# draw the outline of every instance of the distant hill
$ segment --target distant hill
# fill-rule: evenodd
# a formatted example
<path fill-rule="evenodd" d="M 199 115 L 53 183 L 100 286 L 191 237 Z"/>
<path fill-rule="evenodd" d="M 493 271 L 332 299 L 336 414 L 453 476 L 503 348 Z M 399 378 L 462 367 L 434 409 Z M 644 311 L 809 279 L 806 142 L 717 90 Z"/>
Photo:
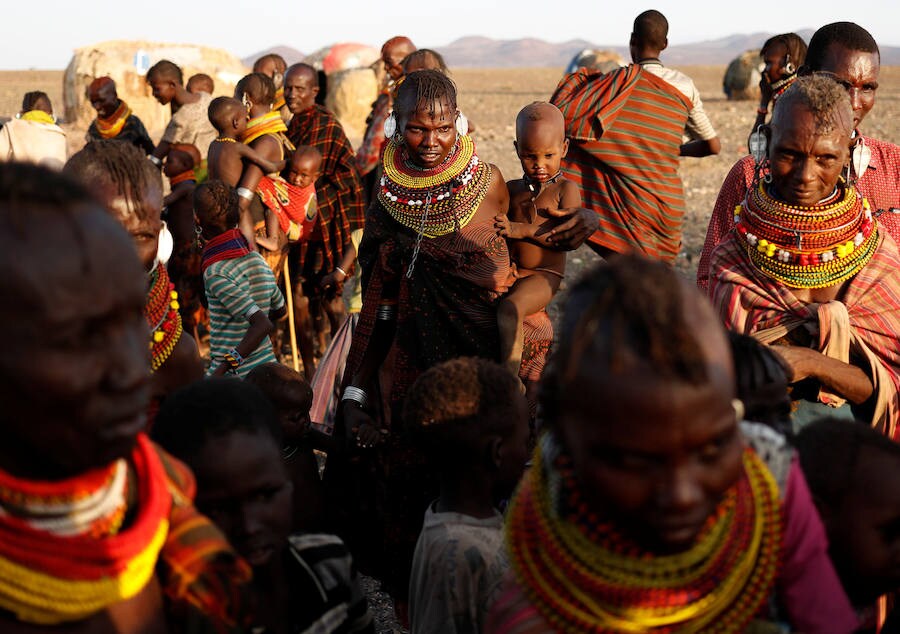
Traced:
<path fill-rule="evenodd" d="M 613 50 L 629 60 L 628 46 L 600 45 L 580 39 L 559 43 L 551 43 L 537 38 L 528 38 L 513 40 L 496 40 L 481 36 L 466 36 L 438 49 L 450 67 L 561 67 L 567 65 L 574 55 L 586 48 Z M 760 47 L 773 33 L 753 33 L 749 34 L 737 34 L 717 39 L 688 44 L 670 46 L 662 55 L 664 62 L 671 65 L 725 65 L 746 50 Z M 881 48 L 881 65 L 900 65 L 900 47 L 886 47 Z M 814 32 L 809 29 L 797 31 L 807 42 Z"/>
<path fill-rule="evenodd" d="M 251 68 L 256 60 L 267 54 L 273 53 L 281 55 L 289 66 L 296 63 L 300 62 L 305 58 L 305 54 L 291 47 L 284 45 L 279 45 L 253 54 L 243 58 L 241 60 L 246 66 Z"/>

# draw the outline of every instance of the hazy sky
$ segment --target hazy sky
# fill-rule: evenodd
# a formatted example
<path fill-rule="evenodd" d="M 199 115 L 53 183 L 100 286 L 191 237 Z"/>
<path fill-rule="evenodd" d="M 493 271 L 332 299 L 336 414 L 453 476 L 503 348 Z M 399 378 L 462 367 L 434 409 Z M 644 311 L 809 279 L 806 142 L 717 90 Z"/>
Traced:
<path fill-rule="evenodd" d="M 536 37 L 556 43 L 579 37 L 602 45 L 626 45 L 633 17 L 646 8 L 655 8 L 665 13 L 670 23 L 670 44 L 682 44 L 739 33 L 795 31 L 841 20 L 851 20 L 867 28 L 881 45 L 900 45 L 900 1 L 817 0 L 814 11 L 805 0 L 770 2 L 751 0 L 711 2 L 664 0 L 645 5 L 603 0 L 572 0 L 556 2 L 542 0 L 427 2 L 419 0 L 310 0 L 241 2 L 237 0 L 164 0 L 112 2 L 108 0 L 22 0 L 5 2 L 0 17 L 5 27 L 0 43 L 0 69 L 65 68 L 75 48 L 111 39 L 138 39 L 175 43 L 193 43 L 225 48 L 242 57 L 277 44 L 285 44 L 307 53 L 336 41 L 354 41 L 377 46 L 394 34 L 408 34 L 419 47 L 438 47 L 466 35 L 483 35 L 497 39 Z"/>

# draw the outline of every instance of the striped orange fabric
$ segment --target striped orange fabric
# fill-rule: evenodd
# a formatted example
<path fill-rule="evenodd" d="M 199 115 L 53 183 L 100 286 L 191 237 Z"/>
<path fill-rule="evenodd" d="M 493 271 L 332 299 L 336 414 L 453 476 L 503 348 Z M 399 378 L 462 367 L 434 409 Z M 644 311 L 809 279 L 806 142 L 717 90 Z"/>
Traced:
<path fill-rule="evenodd" d="M 580 187 L 586 206 L 600 215 L 599 230 L 589 239 L 594 243 L 616 252 L 638 251 L 650 257 L 672 262 L 679 252 L 685 207 L 683 188 L 677 170 L 682 134 L 692 106 L 688 98 L 665 81 L 635 65 L 605 74 L 585 69 L 564 77 L 550 100 L 563 111 L 571 144 L 562 171 Z"/>
<path fill-rule="evenodd" d="M 864 368 L 873 380 L 876 390 L 884 390 L 889 396 L 886 411 L 876 420 L 871 420 L 872 426 L 897 440 L 897 425 L 900 408 L 897 395 L 900 388 L 900 257 L 897 244 L 889 234 L 882 232 L 881 243 L 869 263 L 847 283 L 841 301 L 846 306 L 851 330 L 851 357 L 863 358 L 861 346 L 874 353 L 881 367 Z M 732 232 L 713 252 L 711 260 L 710 291 L 713 303 L 727 327 L 743 334 L 751 335 L 777 326 L 801 323 L 818 329 L 818 304 L 807 304 L 797 299 L 788 287 L 756 270 Z M 890 379 L 879 385 L 878 377 L 883 372 Z"/>

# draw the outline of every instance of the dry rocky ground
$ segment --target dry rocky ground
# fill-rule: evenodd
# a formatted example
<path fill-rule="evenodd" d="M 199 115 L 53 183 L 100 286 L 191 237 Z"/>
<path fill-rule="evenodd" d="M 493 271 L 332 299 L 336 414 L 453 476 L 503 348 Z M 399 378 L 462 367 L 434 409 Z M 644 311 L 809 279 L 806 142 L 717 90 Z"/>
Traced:
<path fill-rule="evenodd" d="M 681 69 L 693 78 L 703 97 L 706 110 L 722 141 L 722 151 L 718 156 L 701 159 L 684 159 L 680 167 L 688 201 L 682 252 L 677 267 L 693 279 L 709 217 L 721 183 L 732 165 L 746 153 L 746 138 L 755 116 L 755 102 L 728 102 L 721 91 L 722 66 L 695 66 Z M 517 177 L 522 173 L 513 149 L 514 121 L 519 109 L 532 101 L 548 99 L 560 76 L 560 69 L 459 69 L 452 74 L 459 87 L 461 108 L 476 125 L 476 142 L 480 157 L 497 165 L 507 179 Z M 16 72 L 0 71 L 0 117 L 13 115 L 19 108 L 23 93 L 32 90 L 45 90 L 56 104 L 62 105 L 62 71 L 36 71 Z M 882 68 L 877 105 L 863 125 L 868 135 L 894 142 L 900 141 L 900 67 Z M 377 582 L 366 578 L 365 585 L 379 622 L 379 632 L 395 632 L 389 597 L 377 591 Z M 583 247 L 569 257 L 568 276 L 571 280 L 597 257 L 588 249 Z M 84 135 L 84 130 L 70 130 L 70 146 L 76 150 Z"/>

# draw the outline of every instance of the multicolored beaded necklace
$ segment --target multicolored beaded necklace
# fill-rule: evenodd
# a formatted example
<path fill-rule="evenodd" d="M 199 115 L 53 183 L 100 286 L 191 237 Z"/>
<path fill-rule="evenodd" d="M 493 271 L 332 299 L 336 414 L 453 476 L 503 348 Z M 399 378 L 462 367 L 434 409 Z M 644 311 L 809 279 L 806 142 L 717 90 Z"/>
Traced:
<path fill-rule="evenodd" d="M 537 446 L 534 463 L 525 476 L 508 511 L 506 530 L 512 568 L 528 599 L 556 632 L 673 632 L 677 631 L 740 632 L 757 615 L 773 590 L 780 563 L 782 524 L 778 487 L 764 463 L 750 448 L 743 453 L 743 473 L 704 527 L 695 545 L 685 552 L 662 556 L 646 551 L 592 511 L 580 495 L 571 463 L 551 434 L 546 434 Z"/>
<path fill-rule="evenodd" d="M 756 268 L 768 276 L 794 288 L 822 288 L 837 284 L 857 274 L 874 254 L 879 242 L 878 232 L 868 201 L 860 196 L 851 185 L 840 185 L 831 197 L 814 206 L 792 206 L 777 200 L 768 193 L 765 183 L 761 182 L 749 190 L 743 203 L 735 208 L 735 228 L 738 239 Z"/>
<path fill-rule="evenodd" d="M 433 238 L 451 233 L 466 225 L 474 215 L 490 186 L 492 171 L 489 164 L 481 162 L 475 153 L 474 143 L 468 135 L 460 135 L 456 146 L 441 165 L 430 169 L 423 169 L 413 165 L 408 158 L 405 146 L 399 145 L 392 139 L 387 141 L 382 161 L 384 172 L 380 182 L 381 187 L 378 198 L 392 218 L 404 226 L 428 238 Z"/>
<path fill-rule="evenodd" d="M 106 467 L 93 470 L 74 478 L 60 481 L 29 481 L 20 479 L 0 470 L 0 517 L 9 516 L 18 518 L 35 530 L 46 531 L 59 536 L 84 536 L 96 538 L 115 534 L 121 526 L 126 511 L 127 466 L 125 460 L 118 460 Z"/>
<path fill-rule="evenodd" d="M 182 321 L 179 311 L 178 295 L 168 276 L 165 266 L 157 261 L 149 275 L 150 281 L 150 286 L 144 308 L 144 314 L 151 329 L 150 345 L 151 357 L 151 368 L 154 372 L 168 359 L 182 335 L 183 330 Z"/>

